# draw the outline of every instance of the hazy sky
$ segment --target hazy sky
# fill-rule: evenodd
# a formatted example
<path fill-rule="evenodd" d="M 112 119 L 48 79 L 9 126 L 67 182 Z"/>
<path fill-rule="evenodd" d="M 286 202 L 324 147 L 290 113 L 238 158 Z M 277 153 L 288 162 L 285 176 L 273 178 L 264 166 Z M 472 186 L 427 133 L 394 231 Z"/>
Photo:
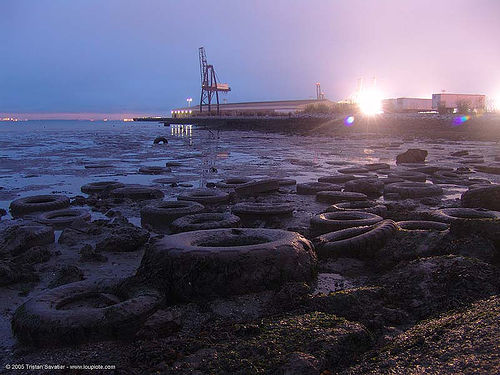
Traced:
<path fill-rule="evenodd" d="M 315 82 L 320 81 L 327 98 L 334 100 L 346 98 L 355 91 L 357 78 L 377 77 L 378 85 L 386 97 L 405 96 L 426 96 L 444 89 L 450 92 L 483 93 L 493 96 L 500 92 L 500 0 L 216 0 L 212 1 L 168 0 L 0 0 L 0 112 L 82 112 L 167 114 L 173 106 L 185 106 L 187 97 L 193 97 L 193 104 L 199 101 L 199 79 L 198 46 L 205 46 L 209 63 L 214 64 L 219 77 L 233 88 L 227 97 L 229 102 L 262 100 L 310 98 L 315 94 Z"/>

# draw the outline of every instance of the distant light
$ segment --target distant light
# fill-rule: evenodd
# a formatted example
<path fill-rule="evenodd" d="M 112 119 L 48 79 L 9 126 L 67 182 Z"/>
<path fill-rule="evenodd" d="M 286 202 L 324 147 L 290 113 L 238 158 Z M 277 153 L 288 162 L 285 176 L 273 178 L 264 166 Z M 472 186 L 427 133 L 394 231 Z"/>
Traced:
<path fill-rule="evenodd" d="M 351 126 L 354 122 L 354 116 L 347 116 L 344 120 L 344 124 L 347 126 Z"/>
<path fill-rule="evenodd" d="M 369 116 L 378 114 L 383 113 L 382 106 L 382 101 L 383 97 L 378 91 L 374 90 L 367 90 L 360 93 L 357 102 L 362 113 Z"/>
<path fill-rule="evenodd" d="M 453 124 L 458 126 L 466 122 L 470 119 L 470 116 L 466 115 L 462 115 L 464 116 L 459 116 L 454 118 Z"/>

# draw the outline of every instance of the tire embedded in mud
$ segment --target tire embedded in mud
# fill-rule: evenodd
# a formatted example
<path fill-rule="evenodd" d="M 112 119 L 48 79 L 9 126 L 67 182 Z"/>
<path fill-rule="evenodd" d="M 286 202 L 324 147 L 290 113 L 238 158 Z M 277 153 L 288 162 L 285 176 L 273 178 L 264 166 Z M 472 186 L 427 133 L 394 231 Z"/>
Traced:
<path fill-rule="evenodd" d="M 323 182 L 335 184 L 340 184 L 344 183 L 348 181 L 354 180 L 358 178 L 351 174 L 344 174 L 338 173 L 340 174 L 336 174 L 328 176 L 323 176 L 318 178 L 318 182 Z"/>
<path fill-rule="evenodd" d="M 463 206 L 468 207 L 478 207 L 498 211 L 500 211 L 500 185 L 488 185 L 490 186 L 479 187 L 471 189 L 463 193 L 461 197 L 461 201 Z"/>
<path fill-rule="evenodd" d="M 228 202 L 230 198 L 229 194 L 225 192 L 212 189 L 196 189 L 182 194 L 177 197 L 178 200 L 192 201 L 197 202 L 203 204 L 215 204 Z"/>
<path fill-rule="evenodd" d="M 168 139 L 165 137 L 159 136 L 154 139 L 153 144 L 158 144 L 162 143 L 164 144 L 168 144 Z"/>
<path fill-rule="evenodd" d="M 124 185 L 125 184 L 119 182 L 113 181 L 102 181 L 98 182 L 94 182 L 86 184 L 81 187 L 81 191 L 86 194 L 100 194 L 108 192 L 116 188 L 123 187 Z"/>
<path fill-rule="evenodd" d="M 264 215 L 264 216 L 271 215 L 292 215 L 294 210 L 294 206 L 288 203 L 268 202 L 270 203 L 246 202 L 235 204 L 232 208 L 232 212 L 238 215 L 253 215 L 257 216 Z"/>
<path fill-rule="evenodd" d="M 344 191 L 349 192 L 354 192 L 361 193 L 365 194 L 370 197 L 378 197 L 382 195 L 384 188 L 384 183 L 380 179 L 376 178 L 362 178 L 346 182 L 345 186 Z"/>
<path fill-rule="evenodd" d="M 297 184 L 297 194 L 306 195 L 314 195 L 318 192 L 323 191 L 339 191 L 343 188 L 339 185 L 323 182 L 311 182 L 307 183 L 301 183 Z"/>
<path fill-rule="evenodd" d="M 343 202 L 358 201 L 366 201 L 368 198 L 366 194 L 353 192 L 331 191 L 321 191 L 316 194 L 316 201 L 332 204 Z"/>
<path fill-rule="evenodd" d="M 77 220 L 82 220 L 89 221 L 91 217 L 89 212 L 84 209 L 69 208 L 71 209 L 67 209 L 45 212 L 41 214 L 37 217 L 37 221 L 42 224 L 56 228 L 63 228 L 69 226 Z"/>
<path fill-rule="evenodd" d="M 236 193 L 241 196 L 258 195 L 256 194 L 271 192 L 279 190 L 279 179 L 264 179 L 262 180 L 253 181 L 237 186 L 235 189 Z"/>
<path fill-rule="evenodd" d="M 385 220 L 371 226 L 367 226 L 348 228 L 333 232 L 327 233 L 313 239 L 314 245 L 319 258 L 332 258 L 342 257 L 369 258 L 373 257 L 374 252 L 383 247 L 386 241 L 392 237 L 397 232 L 398 228 L 395 222 L 391 220 Z"/>
<path fill-rule="evenodd" d="M 316 257 L 311 243 L 298 233 L 274 229 L 245 229 L 219 229 L 189 232 L 167 236 L 153 243 L 146 251 L 138 271 L 137 276 L 157 287 L 165 294 L 179 300 L 190 301 L 194 299 L 204 299 L 212 297 L 251 293 L 276 288 L 289 281 L 310 281 L 316 276 Z"/>
<path fill-rule="evenodd" d="M 171 225 L 171 228 L 174 233 L 202 230 L 216 229 L 221 228 L 235 228 L 240 226 L 240 218 L 230 213 L 201 213 L 181 217 L 173 221 Z"/>
<path fill-rule="evenodd" d="M 127 198 L 133 200 L 140 200 L 159 199 L 164 197 L 164 193 L 160 190 L 152 188 L 148 186 L 138 185 L 125 185 L 124 187 L 113 189 L 111 192 L 111 196 L 117 198 Z"/>
<path fill-rule="evenodd" d="M 341 202 L 333 205 L 327 208 L 325 212 L 346 211 L 361 211 L 375 214 L 384 218 L 387 214 L 387 207 L 374 201 L 353 201 L 351 202 Z"/>
<path fill-rule="evenodd" d="M 310 221 L 311 229 L 316 235 L 322 234 L 348 228 L 362 226 L 367 226 L 375 224 L 383 220 L 383 218 L 377 215 L 370 213 L 359 211 L 338 211 L 336 212 L 329 212 L 320 214 L 312 217 Z"/>
<path fill-rule="evenodd" d="M 139 173 L 149 175 L 157 175 L 161 174 L 170 173 L 171 169 L 167 167 L 157 166 L 144 166 L 139 168 Z"/>
<path fill-rule="evenodd" d="M 392 193 L 396 193 L 402 198 L 418 198 L 431 196 L 442 195 L 443 193 L 443 189 L 436 185 L 428 183 L 418 182 L 400 182 L 402 183 L 397 183 L 386 185 L 384 191 L 384 195 Z"/>
<path fill-rule="evenodd" d="M 160 293 L 145 286 L 125 286 L 122 279 L 102 279 L 71 283 L 47 291 L 27 301 L 17 309 L 12 319 L 12 329 L 16 337 L 23 343 L 36 346 L 67 345 L 80 342 L 129 336 L 135 333 L 142 323 L 155 309 L 161 301 Z"/>
<path fill-rule="evenodd" d="M 425 182 L 427 179 L 427 175 L 423 173 L 415 171 L 395 171 L 393 172 L 388 174 L 388 177 L 391 177 L 400 178 L 407 181 L 421 182 Z"/>
<path fill-rule="evenodd" d="M 14 216 L 18 216 L 31 213 L 36 212 L 52 211 L 69 207 L 70 201 L 67 196 L 59 195 L 37 195 L 22 198 L 12 201 L 10 205 L 10 211 Z"/>
<path fill-rule="evenodd" d="M 413 230 L 422 231 L 444 231 L 449 229 L 449 224 L 441 222 L 433 221 L 427 221 L 423 220 L 421 221 L 415 220 L 410 221 L 400 221 L 396 223 L 399 228 L 403 230 L 410 231 L 415 231 Z"/>
<path fill-rule="evenodd" d="M 450 223 L 462 221 L 479 220 L 500 220 L 500 212 L 474 208 L 445 208 L 432 212 L 430 215 L 434 220 L 445 223 Z"/>
<path fill-rule="evenodd" d="M 144 224 L 149 224 L 161 227 L 170 225 L 175 220 L 184 216 L 200 213 L 205 207 L 199 203 L 192 201 L 165 201 L 155 204 L 146 206 L 141 209 L 141 222 Z"/>
<path fill-rule="evenodd" d="M 252 182 L 253 180 L 249 178 L 246 178 L 243 177 L 239 178 L 229 178 L 222 181 L 216 183 L 215 186 L 222 189 L 233 189 L 246 183 Z"/>

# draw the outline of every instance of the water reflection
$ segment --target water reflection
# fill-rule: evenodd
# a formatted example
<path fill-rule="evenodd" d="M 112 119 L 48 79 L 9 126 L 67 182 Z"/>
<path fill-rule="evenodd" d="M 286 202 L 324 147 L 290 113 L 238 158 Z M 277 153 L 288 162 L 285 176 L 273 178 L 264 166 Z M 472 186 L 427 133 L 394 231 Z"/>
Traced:
<path fill-rule="evenodd" d="M 170 127 L 171 131 L 171 135 L 183 138 L 187 137 L 189 146 L 192 146 L 192 143 L 193 125 L 187 124 L 188 125 L 180 124 L 171 124 Z"/>

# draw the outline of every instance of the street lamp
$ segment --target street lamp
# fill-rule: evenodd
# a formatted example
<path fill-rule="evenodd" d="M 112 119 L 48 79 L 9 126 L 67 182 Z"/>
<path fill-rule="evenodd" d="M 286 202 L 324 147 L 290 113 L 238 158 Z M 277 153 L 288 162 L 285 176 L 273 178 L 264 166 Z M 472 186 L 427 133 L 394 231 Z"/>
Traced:
<path fill-rule="evenodd" d="M 186 99 L 188 103 L 188 107 L 190 107 L 192 100 L 192 98 L 188 98 Z"/>

